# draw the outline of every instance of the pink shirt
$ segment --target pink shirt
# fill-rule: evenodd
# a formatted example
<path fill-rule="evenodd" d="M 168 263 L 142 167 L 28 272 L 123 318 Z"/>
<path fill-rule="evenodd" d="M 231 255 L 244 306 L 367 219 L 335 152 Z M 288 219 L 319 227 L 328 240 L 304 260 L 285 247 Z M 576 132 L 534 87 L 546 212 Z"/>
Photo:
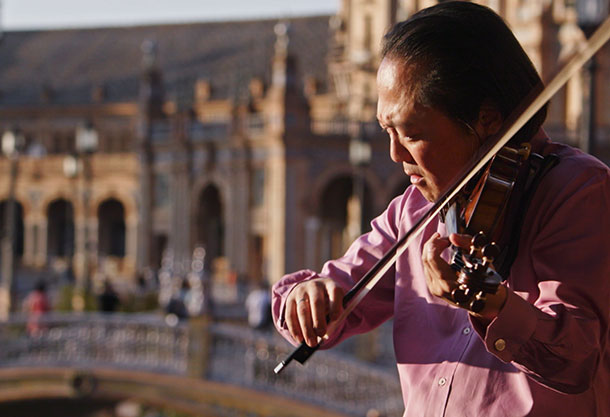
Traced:
<path fill-rule="evenodd" d="M 485 329 L 465 311 L 449 305 L 428 293 L 421 261 L 422 246 L 436 230 L 446 235 L 443 223 L 433 221 L 382 280 L 354 311 L 343 326 L 323 347 L 328 348 L 351 335 L 368 331 L 393 317 L 394 344 L 405 407 L 405 416 L 474 416 L 511 416 L 562 417 L 610 416 L 610 229 L 610 170 L 595 159 L 563 145 L 540 141 L 533 146 L 540 153 L 557 153 L 561 162 L 547 174 L 537 191 L 524 222 L 518 254 L 507 280 L 509 298 L 499 316 Z M 393 200 L 383 214 L 372 222 L 372 231 L 357 239 L 342 258 L 326 263 L 320 275 L 331 277 L 348 290 L 430 206 L 415 187 L 409 187 L 403 195 Z M 319 276 L 312 271 L 304 270 L 286 276 L 273 287 L 273 312 L 278 331 L 291 340 L 282 319 L 285 298 L 296 283 Z"/>

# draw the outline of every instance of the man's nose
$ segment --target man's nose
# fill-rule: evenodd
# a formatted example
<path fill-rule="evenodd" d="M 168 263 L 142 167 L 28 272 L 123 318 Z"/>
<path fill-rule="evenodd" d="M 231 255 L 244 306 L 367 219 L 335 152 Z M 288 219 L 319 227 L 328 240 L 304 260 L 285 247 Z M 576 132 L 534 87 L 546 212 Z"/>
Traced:
<path fill-rule="evenodd" d="M 399 163 L 406 162 L 411 163 L 413 162 L 412 157 L 410 153 L 400 142 L 396 135 L 392 135 L 390 139 L 390 155 L 393 162 Z"/>

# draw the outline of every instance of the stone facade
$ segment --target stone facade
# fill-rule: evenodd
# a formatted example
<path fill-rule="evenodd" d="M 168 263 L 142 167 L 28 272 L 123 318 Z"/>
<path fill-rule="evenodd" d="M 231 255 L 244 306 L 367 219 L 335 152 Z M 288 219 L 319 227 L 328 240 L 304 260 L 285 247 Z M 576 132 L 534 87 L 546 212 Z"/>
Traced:
<path fill-rule="evenodd" d="M 19 158 L 15 196 L 20 208 L 18 256 L 21 268 L 63 268 L 70 264 L 78 278 L 85 269 L 129 283 L 147 268 L 159 268 L 163 251 L 171 251 L 174 261 L 187 264 L 196 245 L 207 248 L 207 264 L 218 281 L 233 282 L 237 279 L 277 281 L 286 271 L 321 267 L 324 260 L 340 254 L 360 228 L 360 215 L 369 220 L 406 187 L 408 181 L 388 157 L 387 139 L 375 125 L 375 76 L 383 33 L 394 23 L 435 1 L 377 0 L 342 0 L 337 16 L 295 18 L 288 21 L 251 21 L 76 30 L 4 33 L 0 47 L 0 131 L 18 128 L 26 137 L 26 148 Z M 562 1 L 498 0 L 483 2 L 503 15 L 527 50 L 540 73 L 547 79 L 584 38 L 576 23 L 575 10 Z M 582 141 L 586 70 L 581 72 L 552 101 L 546 128 L 558 140 L 585 147 Z M 610 115 L 606 110 L 610 104 L 610 48 L 607 44 L 597 56 L 596 89 L 597 95 L 596 154 L 609 163 Z M 62 166 L 75 149 L 75 129 L 89 122 L 99 134 L 99 147 L 92 155 L 78 154 L 79 172 L 68 178 Z M 350 142 L 363 139 L 372 149 L 369 162 L 359 165 L 350 162 Z M 10 175 L 0 175 L 0 201 L 8 199 Z M 9 173 L 9 160 L 0 158 L 0 172 Z M 72 225 L 72 233 L 62 232 L 59 224 Z M 362 206 L 352 197 L 359 188 Z"/>

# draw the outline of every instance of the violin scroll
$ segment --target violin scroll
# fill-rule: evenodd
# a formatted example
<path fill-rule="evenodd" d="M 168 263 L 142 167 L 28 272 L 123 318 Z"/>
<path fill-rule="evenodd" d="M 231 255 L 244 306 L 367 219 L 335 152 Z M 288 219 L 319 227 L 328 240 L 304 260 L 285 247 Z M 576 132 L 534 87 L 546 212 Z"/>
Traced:
<path fill-rule="evenodd" d="M 480 232 L 472 238 L 470 249 L 468 254 L 462 254 L 460 263 L 459 256 L 453 261 L 460 264 L 460 271 L 457 278 L 458 287 L 452 291 L 453 300 L 461 307 L 476 313 L 480 312 L 485 308 L 487 294 L 495 294 L 499 286 L 503 279 L 493 268 L 493 260 L 501 253 L 499 248 L 494 242 L 488 243 L 484 234 Z"/>

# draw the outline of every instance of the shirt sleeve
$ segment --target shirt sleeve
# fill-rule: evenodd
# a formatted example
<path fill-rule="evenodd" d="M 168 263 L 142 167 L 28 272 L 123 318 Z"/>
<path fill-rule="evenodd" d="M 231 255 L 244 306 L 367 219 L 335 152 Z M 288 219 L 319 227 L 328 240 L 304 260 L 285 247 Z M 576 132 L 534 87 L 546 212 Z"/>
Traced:
<path fill-rule="evenodd" d="M 293 344 L 297 344 L 290 336 L 284 320 L 285 304 L 287 297 L 295 286 L 302 282 L 322 276 L 331 278 L 347 291 L 388 251 L 397 240 L 398 233 L 398 226 L 402 211 L 402 201 L 405 197 L 404 195 L 393 200 L 385 211 L 371 222 L 371 231 L 361 236 L 351 244 L 345 255 L 338 259 L 327 262 L 320 273 L 309 270 L 302 270 L 285 276 L 272 287 L 272 310 L 275 326 L 282 335 Z M 346 320 L 324 344 L 322 348 L 330 348 L 351 335 L 363 333 L 372 329 L 386 321 L 393 314 L 394 292 L 394 278 L 395 270 L 392 266 L 381 280 L 357 307 L 352 311 Z"/>
<path fill-rule="evenodd" d="M 610 206 L 610 176 L 606 169 L 596 170 L 594 175 L 576 176 L 563 182 L 561 190 L 551 187 L 543 193 L 545 202 L 539 205 L 530 229 L 526 232 L 528 243 L 521 239 L 519 253 L 508 280 L 508 298 L 500 314 L 485 329 L 472 317 L 473 325 L 485 343 L 487 350 L 505 362 L 509 362 L 543 385 L 563 393 L 579 393 L 589 389 L 598 372 L 604 372 L 603 358 L 608 340 L 608 322 L 610 315 Z"/>

